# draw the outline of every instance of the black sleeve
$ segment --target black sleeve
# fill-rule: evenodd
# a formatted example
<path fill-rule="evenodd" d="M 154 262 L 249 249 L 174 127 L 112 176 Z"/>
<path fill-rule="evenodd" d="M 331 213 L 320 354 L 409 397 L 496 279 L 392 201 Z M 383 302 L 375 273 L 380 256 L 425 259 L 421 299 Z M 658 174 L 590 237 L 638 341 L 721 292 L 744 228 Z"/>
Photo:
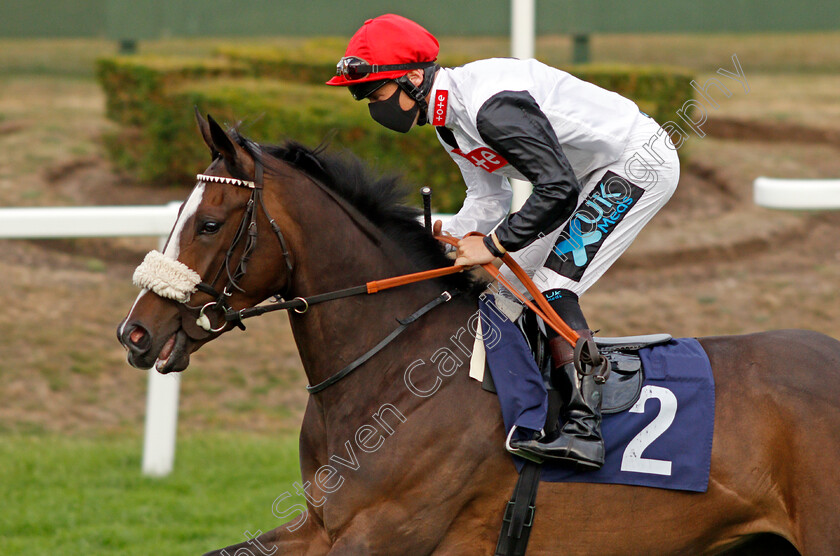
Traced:
<path fill-rule="evenodd" d="M 526 91 L 504 91 L 493 96 L 484 103 L 478 112 L 476 123 L 481 138 L 532 183 L 533 191 L 520 210 L 513 214 L 496 229 L 496 235 L 503 247 L 510 251 L 517 251 L 537 239 L 540 233 L 548 234 L 564 222 L 574 212 L 581 187 L 559 143 L 553 128 L 533 97 Z"/>

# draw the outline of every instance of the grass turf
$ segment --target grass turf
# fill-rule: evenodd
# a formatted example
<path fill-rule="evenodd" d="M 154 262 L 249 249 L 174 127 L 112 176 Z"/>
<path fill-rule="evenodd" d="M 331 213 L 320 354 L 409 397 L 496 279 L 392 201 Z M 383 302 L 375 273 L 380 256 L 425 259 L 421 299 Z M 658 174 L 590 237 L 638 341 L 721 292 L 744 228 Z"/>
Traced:
<path fill-rule="evenodd" d="M 274 439 L 266 436 L 211 433 L 195 433 L 178 441 L 175 469 L 171 476 L 157 479 L 141 476 L 142 439 L 108 436 L 69 438 L 53 435 L 28 436 L 4 434 L 0 438 L 0 554 L 53 555 L 169 555 L 199 554 L 245 540 L 246 532 L 266 531 L 281 524 L 271 513 L 273 500 L 285 492 L 294 492 L 292 483 L 300 480 L 296 436 Z M 295 497 L 284 501 L 281 510 L 291 507 L 296 501 Z"/>

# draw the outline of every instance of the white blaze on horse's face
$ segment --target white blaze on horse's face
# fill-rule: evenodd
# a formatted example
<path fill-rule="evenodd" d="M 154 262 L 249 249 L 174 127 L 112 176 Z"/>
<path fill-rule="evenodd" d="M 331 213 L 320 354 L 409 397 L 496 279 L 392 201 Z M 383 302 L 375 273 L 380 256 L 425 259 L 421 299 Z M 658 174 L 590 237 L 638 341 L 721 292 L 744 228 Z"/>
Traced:
<path fill-rule="evenodd" d="M 184 206 L 177 220 L 163 254 L 176 261 L 180 253 L 180 248 L 181 236 L 187 221 L 194 216 L 202 202 L 204 193 L 205 185 L 203 182 L 198 182 Z"/>
<path fill-rule="evenodd" d="M 169 238 L 163 253 L 166 257 L 176 261 L 180 253 L 180 249 L 181 237 L 187 223 L 196 213 L 203 200 L 205 184 L 199 181 L 191 193 L 177 219 Z M 150 291 L 147 289 L 142 289 L 128 314 L 128 318 L 123 323 L 119 330 L 119 334 L 123 334 L 125 325 L 129 320 L 137 304 L 143 296 Z"/>

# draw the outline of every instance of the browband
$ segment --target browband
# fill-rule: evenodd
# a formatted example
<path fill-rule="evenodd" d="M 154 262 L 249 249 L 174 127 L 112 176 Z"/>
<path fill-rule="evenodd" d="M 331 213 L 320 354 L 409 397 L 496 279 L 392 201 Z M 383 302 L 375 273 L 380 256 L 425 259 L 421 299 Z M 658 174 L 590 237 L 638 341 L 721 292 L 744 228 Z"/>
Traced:
<path fill-rule="evenodd" d="M 213 176 L 202 174 L 197 174 L 196 179 L 201 182 L 212 182 L 225 184 L 252 189 L 256 189 L 255 183 L 252 181 L 248 181 L 235 178 L 231 178 L 218 176 Z"/>

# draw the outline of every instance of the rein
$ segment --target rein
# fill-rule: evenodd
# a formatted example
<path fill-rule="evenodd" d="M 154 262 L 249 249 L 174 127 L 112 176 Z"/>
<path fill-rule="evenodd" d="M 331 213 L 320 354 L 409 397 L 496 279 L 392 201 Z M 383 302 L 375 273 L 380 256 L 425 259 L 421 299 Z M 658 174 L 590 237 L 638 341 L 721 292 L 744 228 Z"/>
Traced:
<path fill-rule="evenodd" d="M 310 306 L 327 301 L 363 294 L 373 294 L 389 289 L 461 272 L 469 268 L 461 265 L 425 271 L 369 282 L 363 285 L 312 296 L 307 298 L 299 297 L 289 301 L 276 301 L 270 305 L 259 306 L 225 313 L 225 320 L 229 322 L 240 322 L 244 319 L 279 310 L 293 310 L 301 314 L 306 312 Z M 581 337 L 563 321 L 550 305 L 527 274 L 508 252 L 501 259 L 513 272 L 536 301 L 536 305 L 510 283 L 492 263 L 488 263 L 480 265 L 542 319 L 563 338 L 574 347 Z M 455 246 L 458 240 L 448 236 L 435 236 L 440 241 Z M 470 235 L 484 236 L 473 231 Z"/>

